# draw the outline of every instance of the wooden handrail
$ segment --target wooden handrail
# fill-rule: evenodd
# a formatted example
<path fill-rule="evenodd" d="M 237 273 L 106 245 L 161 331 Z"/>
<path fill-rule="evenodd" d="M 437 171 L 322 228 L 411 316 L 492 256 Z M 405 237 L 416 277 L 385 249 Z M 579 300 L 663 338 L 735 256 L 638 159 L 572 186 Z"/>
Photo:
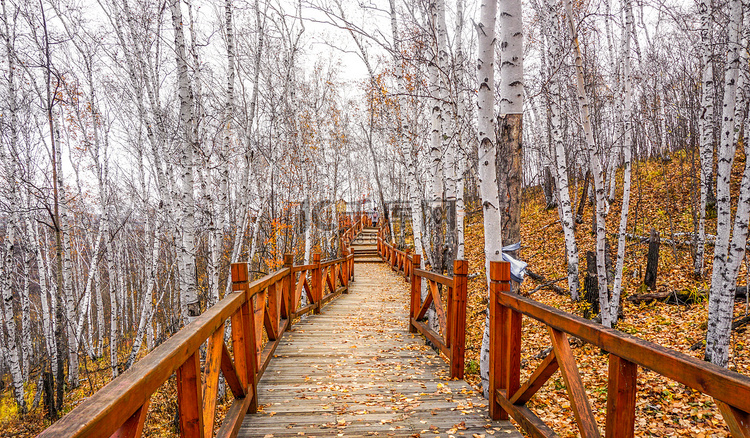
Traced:
<path fill-rule="evenodd" d="M 609 370 L 606 436 L 633 436 L 635 420 L 637 364 L 714 398 L 734 437 L 750 437 L 750 378 L 740 374 L 601 325 L 510 292 L 510 265 L 506 262 L 490 262 L 490 414 L 493 419 L 512 417 L 532 436 L 553 436 L 551 430 L 524 405 L 557 370 L 561 371 L 570 397 L 570 401 L 582 436 L 598 436 L 598 429 L 566 336 L 575 336 L 609 353 Z M 547 325 L 553 349 L 525 384 L 520 383 L 521 321 L 523 314 Z"/>
<path fill-rule="evenodd" d="M 413 272 L 421 277 L 452 288 L 454 285 L 454 278 L 450 277 L 433 272 L 421 269 L 415 268 Z"/>
<path fill-rule="evenodd" d="M 293 256 L 287 253 L 282 269 L 250 282 L 247 263 L 231 264 L 232 293 L 198 317 L 136 363 L 127 371 L 102 388 L 40 434 L 39 437 L 101 437 L 120 436 L 135 437 L 141 435 L 151 395 L 174 374 L 176 374 L 181 436 L 212 436 L 220 372 L 235 398 L 216 436 L 233 437 L 237 435 L 245 413 L 257 411 L 257 384 L 266 369 L 283 334 L 292 324 L 293 319 L 311 310 L 319 312 L 324 303 L 347 291 L 353 276 L 354 259 L 352 254 L 322 263 L 319 254 L 315 254 L 313 265 L 293 267 Z M 313 304 L 306 310 L 298 308 L 301 289 L 307 290 Z M 232 353 L 224 342 L 224 326 L 231 319 Z M 208 345 L 205 363 L 201 368 L 199 349 L 206 340 Z M 269 341 L 262 347 L 263 329 Z M 362 228 L 358 220 L 351 229 Z M 311 284 L 307 279 L 308 270 L 312 276 Z"/>

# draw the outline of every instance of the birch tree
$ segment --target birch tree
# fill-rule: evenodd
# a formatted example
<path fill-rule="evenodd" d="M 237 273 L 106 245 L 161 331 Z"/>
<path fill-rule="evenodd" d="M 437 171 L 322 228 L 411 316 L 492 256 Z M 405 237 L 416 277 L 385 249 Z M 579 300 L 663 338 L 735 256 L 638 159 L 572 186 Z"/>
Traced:
<path fill-rule="evenodd" d="M 194 164 L 195 132 L 194 97 L 188 74 L 188 70 L 181 5 L 179 0 L 173 0 L 170 7 L 174 32 L 174 38 L 176 61 L 178 72 L 178 95 L 180 103 L 181 147 L 180 163 L 182 170 L 182 191 L 180 200 L 181 210 L 181 219 L 182 245 L 180 249 L 180 257 L 182 261 L 182 271 L 180 275 L 181 300 L 182 318 L 186 325 L 201 313 L 195 282 L 195 218 L 194 181 L 193 168 Z"/>
<path fill-rule="evenodd" d="M 480 15 L 477 25 L 477 40 L 478 48 L 477 71 L 478 90 L 477 94 L 478 116 L 477 128 L 479 145 L 478 162 L 478 171 L 483 215 L 485 267 L 485 272 L 489 273 L 490 262 L 502 260 L 502 249 L 501 220 L 499 206 L 499 195 L 497 179 L 496 148 L 497 142 L 494 111 L 495 77 L 495 34 L 497 7 L 497 1 L 491 0 L 480 3 Z M 487 393 L 489 386 L 489 314 L 487 314 L 480 358 L 480 369 L 483 391 Z M 489 277 L 487 273 L 487 285 L 489 294 Z"/>
<path fill-rule="evenodd" d="M 626 18 L 623 39 L 622 59 L 624 84 L 623 103 L 623 156 L 624 174 L 622 207 L 619 228 L 617 258 L 613 288 L 609 311 L 610 319 L 612 323 L 618 319 L 619 303 L 622 290 L 623 272 L 626 244 L 626 234 L 630 197 L 632 155 L 631 151 L 632 141 L 632 127 L 631 123 L 632 109 L 631 65 L 630 52 L 630 44 L 632 32 L 633 20 L 632 5 L 631 0 L 624 0 L 624 5 Z"/>
<path fill-rule="evenodd" d="M 599 149 L 596 144 L 591 121 L 591 106 L 584 85 L 584 76 L 583 61 L 571 4 L 570 0 L 564 0 L 567 20 L 574 51 L 576 74 L 576 89 L 581 122 L 585 137 L 594 184 L 596 207 L 596 247 L 597 275 L 600 307 L 601 311 L 601 321 L 604 326 L 611 327 L 612 319 L 609 313 L 609 296 L 605 261 L 606 251 L 606 207 L 605 191 L 603 179 L 603 171 Z"/>
<path fill-rule="evenodd" d="M 547 0 L 545 5 L 546 9 L 546 15 L 545 27 L 548 33 L 549 61 L 549 83 L 546 103 L 549 111 L 550 135 L 553 145 L 555 166 L 553 168 L 559 202 L 559 211 L 565 240 L 567 263 L 568 286 L 571 297 L 574 301 L 578 299 L 579 277 L 578 265 L 579 261 L 574 226 L 574 220 L 571 203 L 566 152 L 563 136 L 562 117 L 562 104 L 564 96 L 560 75 L 555 75 L 555 71 L 563 62 L 563 45 L 559 30 L 560 24 L 557 3 L 551 0 Z"/>
<path fill-rule="evenodd" d="M 702 70 L 701 83 L 701 106 L 699 126 L 700 130 L 700 198 L 698 231 L 695 243 L 694 273 L 699 277 L 703 273 L 705 242 L 705 223 L 708 200 L 713 190 L 713 157 L 714 144 L 713 133 L 714 111 L 714 76 L 712 62 L 712 0 L 700 0 L 699 7 L 701 24 L 700 31 L 700 50 Z"/>
<path fill-rule="evenodd" d="M 726 367 L 728 360 L 736 280 L 745 253 L 748 234 L 748 219 L 750 215 L 750 162 L 746 162 L 741 184 L 739 197 L 733 225 L 731 215 L 731 201 L 730 190 L 731 172 L 736 150 L 735 135 L 736 126 L 734 117 L 737 100 L 737 85 L 739 77 L 741 51 L 745 49 L 740 46 L 743 18 L 743 2 L 739 0 L 730 0 L 729 5 L 728 39 L 724 77 L 724 88 L 721 131 L 721 139 L 718 153 L 717 176 L 717 236 L 714 248 L 714 257 L 711 290 L 709 297 L 708 324 L 705 355 L 706 359 L 720 366 Z M 749 68 L 746 64 L 741 68 Z"/>

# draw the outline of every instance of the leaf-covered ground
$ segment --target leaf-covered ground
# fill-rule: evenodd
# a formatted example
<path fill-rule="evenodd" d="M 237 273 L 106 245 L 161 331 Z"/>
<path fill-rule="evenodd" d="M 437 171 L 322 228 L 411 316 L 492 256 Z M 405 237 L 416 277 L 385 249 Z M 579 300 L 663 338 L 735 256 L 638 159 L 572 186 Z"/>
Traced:
<path fill-rule="evenodd" d="M 637 164 L 634 169 L 628 232 L 638 235 L 647 235 L 653 226 L 665 240 L 673 233 L 693 233 L 693 210 L 698 194 L 691 157 L 678 152 L 670 162 L 656 160 Z M 711 398 L 639 367 L 636 430 L 637 436 L 728 436 L 728 430 Z M 698 358 L 703 357 L 703 348 L 694 351 L 689 348 L 705 338 L 708 302 L 686 306 L 661 303 L 634 305 L 624 301 L 624 319 L 616 326 L 620 330 Z M 564 240 L 556 209 L 546 210 L 543 195 L 537 188 L 524 193 L 521 230 L 523 246 L 520 255 L 533 271 L 553 280 L 566 276 Z M 471 273 L 480 274 L 469 281 L 467 356 L 472 373 L 467 379 L 479 386 L 478 366 L 487 299 L 486 279 L 484 275 L 483 232 L 481 212 L 468 217 L 466 251 Z M 707 272 L 700 280 L 692 275 L 692 258 L 689 248 L 674 247 L 662 243 L 658 269 L 657 291 L 698 291 L 708 290 L 713 246 L 706 246 Z M 577 429 L 562 377 L 557 372 L 528 405 L 561 436 L 577 436 Z M 601 428 L 605 421 L 607 386 L 607 358 L 597 347 L 574 345 L 574 351 L 582 378 Z M 531 374 L 541 360 L 533 357 L 552 345 L 546 328 L 529 318 L 523 318 L 522 381 Z M 624 296 L 641 292 L 646 261 L 647 245 L 628 241 L 624 270 Z M 750 358 L 747 352 L 750 342 L 748 331 L 737 331 L 732 336 L 729 369 L 750 376 Z M 594 250 L 594 238 L 591 234 L 592 205 L 586 204 L 583 224 L 578 225 L 576 233 L 581 261 L 580 270 L 585 272 L 585 252 Z M 568 298 L 547 290 L 540 290 L 531 295 L 534 299 L 563 310 L 581 315 L 583 310 Z M 621 196 L 619 191 L 607 220 L 607 230 L 615 261 L 617 241 L 615 235 L 620 220 Z M 735 317 L 744 316 L 748 310 L 745 302 L 736 302 Z M 539 285 L 528 278 L 522 286 L 522 291 L 531 291 Z M 715 218 L 707 220 L 707 233 L 715 233 Z M 748 274 L 743 266 L 738 283 L 744 286 Z M 736 168 L 742 169 L 745 157 L 738 154 Z M 566 289 L 567 280 L 556 283 Z M 618 175 L 620 186 L 622 175 Z"/>

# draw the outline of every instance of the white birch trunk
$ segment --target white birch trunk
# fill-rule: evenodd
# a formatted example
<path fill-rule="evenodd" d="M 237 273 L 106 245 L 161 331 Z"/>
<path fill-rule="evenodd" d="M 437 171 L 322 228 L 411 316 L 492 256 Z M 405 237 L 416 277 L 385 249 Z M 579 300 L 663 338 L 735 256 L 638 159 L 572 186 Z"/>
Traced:
<path fill-rule="evenodd" d="M 24 221 L 26 228 L 26 233 L 30 250 L 34 255 L 37 267 L 37 272 L 39 279 L 40 297 L 42 312 L 42 327 L 45 349 L 49 358 L 49 363 L 55 364 L 57 360 L 57 350 L 54 335 L 54 330 L 52 322 L 50 302 L 48 299 L 48 290 L 51 290 L 48 283 L 47 266 L 40 248 L 38 233 L 35 227 L 34 227 L 28 214 L 24 214 Z M 56 366 L 51 366 L 53 374 L 56 380 Z"/>
<path fill-rule="evenodd" d="M 456 81 L 458 85 L 456 89 L 456 133 L 457 137 L 456 170 L 456 186 L 455 190 L 456 200 L 455 209 L 456 231 L 456 250 L 455 259 L 463 260 L 465 256 L 465 208 L 464 197 L 465 183 L 464 176 L 465 172 L 468 146 L 464 141 L 464 121 L 466 117 L 466 105 L 464 87 L 465 76 L 464 67 L 465 59 L 463 44 L 464 12 L 464 0 L 456 0 L 456 35 L 455 39 L 456 49 Z"/>
<path fill-rule="evenodd" d="M 312 212 L 311 207 L 311 201 L 309 195 L 305 200 L 302 215 L 303 213 L 303 218 L 305 234 L 304 260 L 304 264 L 308 264 L 311 262 L 312 250 L 312 225 L 311 216 Z M 312 188 L 308 186 L 308 192 Z"/>
<path fill-rule="evenodd" d="M 736 96 L 740 65 L 740 30 L 742 23 L 742 0 L 730 0 L 729 5 L 730 9 L 729 20 L 728 43 L 726 58 L 721 134 L 721 140 L 718 153 L 717 178 L 717 237 L 714 249 L 714 260 L 711 287 L 705 357 L 714 364 L 727 367 L 733 314 L 734 294 L 737 272 L 744 256 L 748 223 L 747 216 L 750 209 L 750 199 L 740 199 L 735 218 L 734 237 L 730 249 L 730 237 L 732 233 L 730 185 L 732 164 L 734 160 L 736 145 L 734 141 Z M 745 185 L 750 184 L 743 176 L 743 195 L 750 196 Z M 750 172 L 747 163 L 745 171 Z"/>
<path fill-rule="evenodd" d="M 564 0 L 571 37 L 573 40 L 575 53 L 576 78 L 577 94 L 582 126 L 585 134 L 588 150 L 590 165 L 593 177 L 596 203 L 596 237 L 597 273 L 602 325 L 611 327 L 612 322 L 609 312 L 609 299 L 605 261 L 605 250 L 606 228 L 605 220 L 606 208 L 605 191 L 603 183 L 603 173 L 600 153 L 595 141 L 591 123 L 589 100 L 584 87 L 584 79 L 583 62 L 570 0 Z"/>
<path fill-rule="evenodd" d="M 572 300 L 578 301 L 579 275 L 579 259 L 574 227 L 573 207 L 571 203 L 565 146 L 563 138 L 561 112 L 563 97 L 560 75 L 554 75 L 554 70 L 563 60 L 563 42 L 559 30 L 560 25 L 557 4 L 547 0 L 546 5 L 548 10 L 546 28 L 549 32 L 550 67 L 549 88 L 550 97 L 548 104 L 550 116 L 551 136 L 554 152 L 555 166 L 552 166 L 555 177 L 560 208 L 559 210 L 566 246 L 568 285 Z"/>
<path fill-rule="evenodd" d="M 483 211 L 485 270 L 489 295 L 489 262 L 502 260 L 502 248 L 501 217 L 499 209 L 499 197 L 496 167 L 496 132 L 494 110 L 495 31 L 497 4 L 494 0 L 483 0 L 480 7 L 480 18 L 477 26 L 478 40 L 478 56 L 477 69 L 478 91 L 477 95 L 478 113 L 478 139 L 479 143 L 478 172 Z M 480 371 L 483 391 L 487 392 L 489 385 L 489 315 L 487 315 L 480 357 Z"/>
<path fill-rule="evenodd" d="M 13 53 L 5 1 L 2 4 L 4 20 L 5 42 L 9 72 L 7 80 L 10 119 L 9 134 L 10 140 L 7 152 L 5 142 L 0 143 L 0 164 L 2 164 L 8 186 L 9 195 L 7 200 L 10 213 L 10 220 L 6 220 L 3 241 L 2 265 L 0 271 L 0 287 L 2 294 L 5 329 L 7 333 L 6 346 L 8 366 L 10 372 L 15 400 L 20 411 L 25 413 L 26 409 L 23 384 L 24 380 L 24 375 L 22 363 L 23 359 L 17 340 L 17 329 L 15 320 L 13 283 L 14 259 L 13 255 L 16 247 L 16 229 L 20 224 L 19 213 L 21 209 L 16 172 L 17 167 L 15 158 L 16 146 L 18 142 L 16 92 L 15 86 Z"/>
<path fill-rule="evenodd" d="M 395 0 L 389 0 L 390 7 L 391 27 L 394 43 L 394 60 L 399 100 L 399 124 L 398 131 L 399 143 L 402 147 L 402 153 L 405 157 L 407 172 L 407 183 L 409 187 L 409 200 L 411 211 L 412 230 L 414 239 L 415 253 L 423 256 L 424 264 L 425 248 L 422 242 L 424 226 L 422 218 L 422 205 L 417 177 L 417 158 L 411 142 L 407 135 L 409 128 L 408 120 L 405 113 L 409 103 L 405 97 L 407 88 L 403 70 L 403 59 L 401 53 Z"/>
<path fill-rule="evenodd" d="M 630 42 L 633 24 L 632 0 L 624 0 L 626 19 L 623 40 L 623 75 L 624 79 L 623 108 L 623 143 L 624 171 L 623 194 L 621 216 L 619 228 L 617 258 L 614 281 L 609 313 L 613 322 L 617 321 L 623 280 L 623 272 L 626 244 L 626 236 L 630 197 L 632 156 L 632 103 Z"/>
<path fill-rule="evenodd" d="M 195 128 L 194 99 L 188 72 L 181 6 L 179 0 L 173 0 L 171 4 L 172 24 L 174 28 L 175 50 L 178 73 L 178 92 L 180 104 L 180 122 L 182 134 L 180 154 L 182 188 L 180 201 L 181 209 L 181 220 L 182 242 L 179 256 L 182 261 L 182 271 L 180 275 L 180 299 L 183 323 L 187 324 L 200 314 L 200 305 L 196 288 L 195 255 L 195 234 L 194 167 Z"/>
<path fill-rule="evenodd" d="M 69 382 L 70 386 L 74 388 L 79 385 L 78 333 L 76 331 L 76 315 L 75 311 L 76 305 L 73 287 L 73 272 L 71 256 L 72 251 L 69 231 L 67 199 L 62 169 L 62 146 L 58 137 L 56 152 L 58 194 L 59 198 L 59 225 L 62 238 L 62 273 L 62 298 L 65 305 L 65 318 L 64 323 L 66 332 L 68 352 Z"/>
<path fill-rule="evenodd" d="M 701 40 L 701 61 L 702 67 L 701 90 L 701 105 L 699 125 L 700 137 L 700 171 L 701 183 L 699 221 L 696 242 L 696 250 L 694 264 L 694 272 L 698 277 L 703 274 L 705 246 L 705 225 L 707 204 L 709 195 L 713 188 L 713 149 L 714 89 L 712 61 L 711 62 L 712 52 L 712 9 L 711 0 L 700 0 L 699 7 L 701 22 L 700 36 Z"/>

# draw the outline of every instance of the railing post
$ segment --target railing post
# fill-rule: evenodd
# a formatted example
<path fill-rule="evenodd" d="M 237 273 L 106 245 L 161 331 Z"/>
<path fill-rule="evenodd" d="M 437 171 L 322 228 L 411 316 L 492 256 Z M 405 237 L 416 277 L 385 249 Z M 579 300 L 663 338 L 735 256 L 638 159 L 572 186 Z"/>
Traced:
<path fill-rule="evenodd" d="M 410 252 L 411 250 L 407 248 L 406 250 L 405 248 L 404 265 L 404 273 L 403 271 L 405 281 L 410 281 L 410 274 L 411 270 L 410 261 Z"/>
<path fill-rule="evenodd" d="M 322 279 L 321 262 L 320 264 L 321 257 L 321 253 L 313 253 L 313 263 L 315 266 L 312 271 L 313 293 L 314 298 L 315 296 L 315 307 L 313 311 L 314 314 L 320 314 L 321 305 L 321 301 L 323 296 L 323 286 Z"/>
<path fill-rule="evenodd" d="M 241 382 L 246 385 L 246 397 L 252 397 L 248 412 L 253 413 L 257 412 L 258 405 L 257 398 L 257 384 L 256 380 L 258 364 L 256 348 L 256 339 L 255 322 L 253 301 L 247 294 L 248 279 L 248 263 L 233 263 L 231 267 L 233 289 L 245 294 L 244 302 L 238 311 L 232 318 L 233 342 L 233 348 L 235 352 L 235 364 Z"/>
<path fill-rule="evenodd" d="M 499 296 L 501 291 L 510 292 L 510 264 L 506 262 L 499 262 L 491 261 L 490 266 L 490 299 L 489 303 L 490 317 L 489 344 L 489 405 L 490 417 L 495 420 L 500 419 L 508 419 L 508 415 L 502 408 L 497 398 L 497 390 L 506 389 L 506 397 L 510 397 L 504 373 L 508 364 L 503 362 L 508 360 L 504 353 L 507 342 L 504 327 L 508 310 L 499 303 Z"/>
<path fill-rule="evenodd" d="M 462 260 L 454 260 L 454 282 L 453 293 L 451 298 L 453 302 L 450 317 L 452 321 L 451 327 L 452 331 L 450 347 L 451 358 L 450 369 L 452 378 L 464 379 L 464 368 L 466 325 L 466 309 L 467 287 L 468 261 Z"/>
<path fill-rule="evenodd" d="M 421 260 L 421 256 L 418 254 L 414 254 L 412 263 L 410 307 L 409 320 L 409 333 L 416 333 L 417 330 L 412 321 L 417 315 L 419 311 L 421 303 L 421 278 L 416 273 L 416 269 L 420 268 Z"/>
<path fill-rule="evenodd" d="M 628 438 L 634 436 L 634 429 L 636 398 L 637 372 L 637 365 L 610 353 L 609 357 L 607 410 L 606 423 L 606 438 Z"/>
<path fill-rule="evenodd" d="M 291 270 L 284 280 L 282 292 L 282 318 L 288 319 L 288 328 L 291 327 L 293 317 L 294 309 L 293 297 L 294 293 L 294 274 L 292 270 L 294 262 L 294 254 L 288 253 L 284 255 L 284 267 Z"/>
<path fill-rule="evenodd" d="M 341 276 L 343 280 L 343 284 L 346 288 L 346 293 L 348 293 L 349 274 L 348 251 L 346 248 L 343 248 L 342 253 L 343 260 L 341 263 L 342 274 Z"/>
<path fill-rule="evenodd" d="M 186 361 L 183 365 L 179 367 L 176 373 L 176 380 L 180 430 L 181 437 L 200 438 L 204 438 L 203 409 L 200 358 L 200 352 L 196 350 Z"/>

